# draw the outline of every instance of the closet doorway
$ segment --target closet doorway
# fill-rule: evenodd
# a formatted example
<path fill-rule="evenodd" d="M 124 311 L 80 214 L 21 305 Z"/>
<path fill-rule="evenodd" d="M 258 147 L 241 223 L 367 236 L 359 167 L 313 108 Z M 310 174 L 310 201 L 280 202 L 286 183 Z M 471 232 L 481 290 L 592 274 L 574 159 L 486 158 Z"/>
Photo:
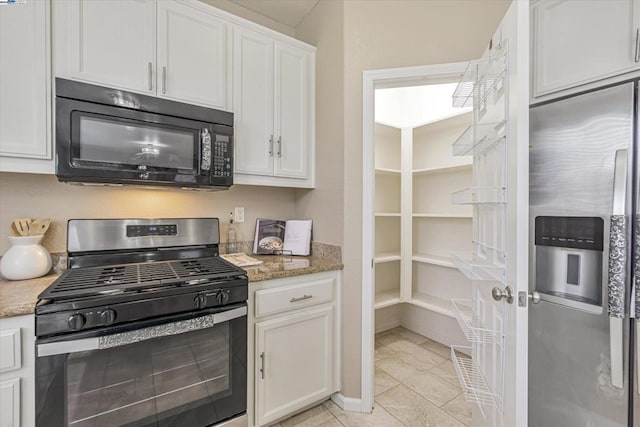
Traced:
<path fill-rule="evenodd" d="M 443 413 L 466 425 L 471 409 L 460 394 L 456 375 L 449 357 L 449 345 L 469 345 L 457 322 L 455 309 L 451 300 L 471 300 L 471 282 L 454 266 L 455 254 L 471 252 L 473 233 L 473 209 L 469 206 L 455 204 L 455 192 L 471 186 L 473 169 L 471 156 L 454 156 L 453 143 L 472 124 L 472 110 L 452 107 L 452 96 L 466 64 L 447 64 L 442 65 L 364 72 L 363 157 L 364 161 L 363 234 L 363 353 L 362 387 L 363 407 L 384 406 L 385 400 L 409 397 L 402 394 L 413 393 Z"/>

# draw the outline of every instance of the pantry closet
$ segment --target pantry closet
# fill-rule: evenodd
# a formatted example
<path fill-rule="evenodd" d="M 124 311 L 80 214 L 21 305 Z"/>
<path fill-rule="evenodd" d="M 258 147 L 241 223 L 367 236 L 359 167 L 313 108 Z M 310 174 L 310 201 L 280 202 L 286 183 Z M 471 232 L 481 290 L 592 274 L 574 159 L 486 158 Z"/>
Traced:
<path fill-rule="evenodd" d="M 450 301 L 471 299 L 471 282 L 454 266 L 455 254 L 472 252 L 472 206 L 452 203 L 452 193 L 472 186 L 472 158 L 453 156 L 452 145 L 472 122 L 472 111 L 451 110 L 451 97 L 430 99 L 428 119 L 419 124 L 408 126 L 399 126 L 379 118 L 378 112 L 395 108 L 376 108 L 375 141 L 375 184 L 374 193 L 375 247 L 374 270 L 375 302 L 375 331 L 379 332 L 400 326 L 446 345 L 467 343 L 457 322 L 455 308 Z M 404 94 L 396 99 L 388 94 L 379 97 L 380 90 L 376 90 L 376 102 L 402 102 L 401 108 L 425 103 L 407 98 L 408 88 L 402 88 Z M 414 93 L 418 97 L 430 93 L 416 86 Z M 439 93 L 456 85 L 449 85 L 440 85 Z M 385 91 L 398 89 L 381 89 Z"/>

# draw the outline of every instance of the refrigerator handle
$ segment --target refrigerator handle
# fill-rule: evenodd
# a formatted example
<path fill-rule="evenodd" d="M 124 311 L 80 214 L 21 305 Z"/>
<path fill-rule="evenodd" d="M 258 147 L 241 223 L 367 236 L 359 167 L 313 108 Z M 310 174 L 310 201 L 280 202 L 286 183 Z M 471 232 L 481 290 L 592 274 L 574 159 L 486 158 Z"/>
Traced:
<path fill-rule="evenodd" d="M 623 347 L 623 321 L 625 313 L 625 291 L 627 275 L 627 227 L 626 204 L 628 161 L 628 150 L 616 150 L 613 193 L 613 209 L 610 224 L 608 272 L 608 307 L 610 340 L 611 382 L 614 387 L 623 388 L 624 384 L 623 366 L 624 362 Z"/>

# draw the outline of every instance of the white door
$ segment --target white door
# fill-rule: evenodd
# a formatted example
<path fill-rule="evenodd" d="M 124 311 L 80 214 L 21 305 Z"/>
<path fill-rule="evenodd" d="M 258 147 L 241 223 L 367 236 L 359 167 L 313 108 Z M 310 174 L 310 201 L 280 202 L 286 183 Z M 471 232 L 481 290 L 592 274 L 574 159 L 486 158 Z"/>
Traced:
<path fill-rule="evenodd" d="M 255 364 L 256 404 L 256 424 L 261 426 L 304 407 L 331 393 L 334 388 L 334 322 L 334 305 L 306 310 L 274 319 L 256 323 L 256 360 Z"/>
<path fill-rule="evenodd" d="M 156 2 L 152 0 L 118 0 L 104 1 L 78 0 L 60 5 L 61 13 L 68 13 L 67 21 L 68 31 L 69 77 L 94 83 L 133 91 L 155 93 L 154 81 L 155 69 L 155 25 L 156 19 L 155 8 Z"/>
<path fill-rule="evenodd" d="M 465 397 L 474 403 L 473 427 L 525 427 L 527 423 L 527 391 L 528 314 L 527 309 L 528 273 L 528 167 L 529 7 L 528 1 L 515 1 L 510 6 L 492 40 L 484 58 L 472 63 L 463 81 L 474 80 L 473 103 L 474 144 L 473 155 L 473 187 L 454 196 L 454 201 L 474 205 L 473 254 L 461 269 L 472 279 L 472 318 L 461 324 L 471 344 L 471 361 L 460 354 L 455 361 Z"/>
<path fill-rule="evenodd" d="M 315 89 L 310 86 L 310 54 L 306 51 L 283 43 L 277 42 L 275 46 L 275 121 L 274 134 L 276 138 L 275 153 L 275 167 L 274 174 L 278 176 L 296 178 L 307 178 L 309 171 L 308 163 L 309 159 L 308 151 L 311 137 L 310 108 L 310 91 Z"/>
<path fill-rule="evenodd" d="M 51 158 L 49 120 L 50 101 L 49 88 L 50 74 L 49 65 L 49 2 L 41 1 L 34 1 L 26 3 L 0 6 L 0 155 L 42 159 Z"/>
<path fill-rule="evenodd" d="M 633 20 L 634 6 L 638 10 L 637 0 L 542 0 L 532 5 L 532 24 L 534 74 L 533 97 L 539 96 L 637 69 L 639 65 L 637 48 L 639 23 Z"/>
<path fill-rule="evenodd" d="M 266 36 L 237 26 L 234 30 L 234 85 L 233 98 L 235 126 L 235 173 L 262 175 L 273 175 L 273 170 L 275 143 L 273 128 L 274 117 L 273 113 L 274 79 L 274 41 Z"/>
<path fill-rule="evenodd" d="M 160 1 L 157 5 L 157 56 L 158 66 L 157 79 L 158 95 L 166 98 L 209 106 L 220 109 L 228 109 L 228 73 L 227 24 L 215 16 L 207 13 L 203 10 L 175 1 Z"/>

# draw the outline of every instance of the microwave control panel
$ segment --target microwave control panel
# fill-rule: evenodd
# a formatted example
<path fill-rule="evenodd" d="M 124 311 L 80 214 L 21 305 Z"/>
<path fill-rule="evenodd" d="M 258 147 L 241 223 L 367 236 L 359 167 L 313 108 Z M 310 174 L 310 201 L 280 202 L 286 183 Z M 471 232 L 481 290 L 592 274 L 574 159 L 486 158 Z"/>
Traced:
<path fill-rule="evenodd" d="M 214 176 L 228 177 L 232 176 L 233 171 L 232 167 L 231 137 L 227 135 L 216 134 L 212 145 L 213 156 L 212 167 Z"/>

